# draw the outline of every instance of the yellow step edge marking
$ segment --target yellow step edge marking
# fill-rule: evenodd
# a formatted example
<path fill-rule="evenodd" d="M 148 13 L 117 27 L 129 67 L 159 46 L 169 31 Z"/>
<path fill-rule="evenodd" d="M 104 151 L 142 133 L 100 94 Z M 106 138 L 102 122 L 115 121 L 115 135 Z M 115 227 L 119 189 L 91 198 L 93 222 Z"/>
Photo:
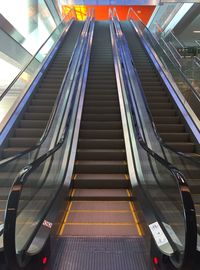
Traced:
<path fill-rule="evenodd" d="M 72 200 L 69 204 L 68 210 L 67 211 L 62 225 L 60 230 L 59 235 L 62 235 L 64 230 L 65 223 L 66 223 L 72 206 Z M 71 197 L 73 197 L 75 193 L 75 189 L 73 189 L 71 195 Z"/>
<path fill-rule="evenodd" d="M 104 200 L 106 201 L 102 200 L 83 200 L 85 201 L 81 200 L 76 200 L 74 201 L 73 202 L 73 203 L 77 203 L 82 202 L 80 203 L 85 203 L 92 202 L 90 203 L 99 202 L 114 202 L 110 200 Z M 113 201 L 116 202 L 127 202 L 123 200 L 116 200 L 118 201 Z"/>
<path fill-rule="evenodd" d="M 77 176 L 77 174 L 75 174 L 73 180 L 76 180 Z"/>
<path fill-rule="evenodd" d="M 72 210 L 69 212 L 74 213 L 128 213 L 132 211 L 128 210 Z"/>
<path fill-rule="evenodd" d="M 129 207 L 130 205 L 131 212 L 133 216 L 133 218 L 137 228 L 139 236 L 140 236 L 144 235 L 142 233 L 142 231 L 139 225 L 140 223 L 138 217 L 137 218 L 136 212 L 133 207 L 133 205 L 130 201 L 129 203 Z M 131 195 L 128 189 L 127 191 L 128 197 L 131 197 Z"/>
<path fill-rule="evenodd" d="M 125 179 L 128 180 L 129 180 L 129 178 L 127 174 L 125 174 Z"/>
<path fill-rule="evenodd" d="M 117 223 L 117 222 L 115 223 L 111 222 L 113 223 L 105 222 L 67 222 L 69 223 L 65 223 L 65 225 L 105 225 L 112 226 L 110 225 L 115 226 L 115 225 L 118 226 L 123 226 L 125 225 L 132 226 L 135 224 L 133 223 Z"/>

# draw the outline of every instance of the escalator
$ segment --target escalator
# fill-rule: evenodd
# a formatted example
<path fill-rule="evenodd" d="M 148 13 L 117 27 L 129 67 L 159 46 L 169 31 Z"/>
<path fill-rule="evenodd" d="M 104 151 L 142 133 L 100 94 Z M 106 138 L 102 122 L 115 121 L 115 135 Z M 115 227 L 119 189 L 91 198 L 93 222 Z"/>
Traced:
<path fill-rule="evenodd" d="M 129 22 L 121 22 L 121 26 L 127 40 L 131 54 L 135 63 L 137 70 L 146 99 L 155 124 L 156 129 L 165 144 L 175 151 L 185 154 L 199 162 L 200 158 L 199 146 L 194 136 L 191 132 L 184 119 L 177 107 L 177 106 L 163 82 L 151 60 L 139 39 L 137 34 Z M 199 196 L 200 192 L 199 180 L 200 182 L 200 173 L 199 166 L 192 162 L 188 159 L 178 160 L 174 158 L 174 165 L 178 167 L 184 174 L 187 178 L 188 183 L 192 192 L 196 208 L 198 211 L 200 204 Z M 198 224 L 200 224 L 199 216 L 197 214 Z"/>
<path fill-rule="evenodd" d="M 191 253 L 196 248 L 195 243 L 191 245 L 189 240 L 195 239 L 196 235 L 195 211 L 187 186 L 181 175 L 179 171 L 141 143 L 141 138 L 131 105 L 132 101 L 128 96 L 128 83 L 123 73 L 127 64 L 120 57 L 112 23 L 107 21 L 96 22 L 90 21 L 86 50 L 82 53 L 84 60 L 80 62 L 77 68 L 77 81 L 70 90 L 73 97 L 63 120 L 64 133 L 60 132 L 60 138 L 54 147 L 27 166 L 22 170 L 15 181 L 8 199 L 5 217 L 4 243 L 6 262 L 10 269 L 34 269 L 41 264 L 43 269 L 48 261 L 49 253 L 45 251 L 44 241 L 52 240 L 51 261 L 47 267 L 53 270 L 59 269 L 116 270 L 122 270 L 171 269 L 170 259 L 177 261 L 182 259 L 188 270 L 193 260 Z M 148 226 L 157 228 L 155 232 L 163 236 L 157 238 L 159 245 L 152 244 L 156 251 L 150 260 L 149 247 L 146 246 L 145 239 L 150 243 Z M 174 227 L 166 213 L 166 209 L 172 212 L 176 211 L 177 220 L 183 231 L 172 234 Z M 156 202 L 153 198 L 147 195 L 153 191 L 156 198 L 166 199 L 163 206 L 164 211 L 155 206 Z M 172 191 L 176 196 L 176 204 L 165 195 Z M 27 189 L 34 193 L 27 201 Z M 166 183 L 166 190 L 162 190 L 160 183 Z M 176 235 L 181 236 L 181 245 L 179 245 Z M 149 220 L 145 225 L 144 215 Z M 170 256 L 162 257 L 163 253 Z"/>
<path fill-rule="evenodd" d="M 199 238 L 200 228 L 199 210 L 200 202 L 199 198 L 200 190 L 199 181 L 200 171 L 199 160 L 200 162 L 199 145 L 196 139 L 187 125 L 184 117 L 179 110 L 168 89 L 162 80 L 160 75 L 153 63 L 138 35 L 131 23 L 126 21 L 127 22 L 120 22 L 121 27 L 129 47 L 131 56 L 138 75 L 139 86 L 144 103 L 150 116 L 150 121 L 153 120 L 152 131 L 155 125 L 156 131 L 154 131 L 155 134 L 159 134 L 162 143 L 160 155 L 164 155 L 165 159 L 170 162 L 182 172 L 189 186 L 196 211 L 197 229 L 197 245 L 195 253 L 196 259 L 198 262 L 200 246 Z M 148 192 L 155 202 L 156 207 L 158 207 L 167 219 L 169 224 L 173 227 L 176 234 L 177 234 L 181 240 L 183 236 L 181 234 L 184 230 L 180 222 L 180 218 L 178 214 L 177 196 L 179 196 L 171 186 L 170 181 L 166 179 L 166 181 L 157 179 L 158 182 L 163 194 L 158 196 L 161 192 L 153 186 L 149 186 Z M 151 147 L 155 147 L 156 142 L 153 142 Z M 171 206 L 169 211 L 169 206 L 172 202 L 175 207 Z M 198 266 L 199 262 L 196 263 Z"/>
<path fill-rule="evenodd" d="M 82 23 L 74 21 L 67 34 L 63 42 L 56 55 L 53 59 L 44 76 L 37 87 L 32 97 L 20 118 L 18 122 L 7 141 L 2 152 L 2 159 L 16 155 L 16 154 L 27 150 L 38 142 L 42 135 L 49 119 L 59 90 L 70 59 L 75 45 L 78 37 L 82 28 Z"/>
<path fill-rule="evenodd" d="M 74 48 L 84 23 L 74 21 L 67 33 L 56 55 L 53 59 L 44 76 L 35 91 L 17 124 L 13 128 L 12 135 L 7 140 L 6 146 L 2 150 L 2 158 L 0 168 L 0 203 L 0 249 L 3 248 L 2 237 L 1 233 L 3 228 L 4 220 L 4 213 L 9 192 L 14 180 L 21 169 L 27 162 L 31 162 L 35 157 L 35 152 L 31 150 L 31 148 L 37 144 L 45 130 L 47 123 L 49 119 L 64 76 Z M 3 159 L 20 153 L 22 154 L 17 158 L 9 161 Z M 26 201 L 31 196 L 31 192 L 27 188 Z M 30 153 L 23 153 L 23 152 L 30 149 Z M 36 151 L 39 151 L 39 143 L 37 149 Z M 52 140 L 51 137 L 48 141 Z"/>
<path fill-rule="evenodd" d="M 134 61 L 136 65 L 137 71 L 148 102 L 149 107 L 153 116 L 154 121 L 157 129 L 164 142 L 165 142 L 173 149 L 180 152 L 185 153 L 189 155 L 198 157 L 199 155 L 196 142 L 185 123 L 183 118 L 177 109 L 170 95 L 168 90 L 157 73 L 156 69 L 153 64 L 138 38 L 137 34 L 129 22 L 121 22 L 121 25 L 124 32 Z"/>
<path fill-rule="evenodd" d="M 92 260 L 88 258 L 91 244 L 97 249 L 102 249 L 102 254 L 105 258 L 99 266 L 95 265 L 95 269 L 112 269 L 116 263 L 113 259 L 109 259 L 106 248 L 114 253 L 114 257 L 121 252 L 120 258 L 121 263 L 127 261 L 122 269 L 129 269 L 129 267 L 134 266 L 138 269 L 143 269 L 147 263 L 145 249 L 136 251 L 139 257 L 138 261 L 135 260 L 135 256 L 131 257 L 128 251 L 127 242 L 134 251 L 137 245 L 144 246 L 144 241 L 141 235 L 141 230 L 137 220 L 130 190 L 130 184 L 123 133 L 117 87 L 114 68 L 110 35 L 109 22 L 96 22 L 95 25 L 87 82 L 80 127 L 78 143 L 72 181 L 72 191 L 70 203 L 60 233 L 61 237 L 59 251 L 64 245 L 66 251 L 70 248 L 69 243 L 73 246 L 79 244 L 79 250 L 71 262 L 75 264 L 77 260 L 79 262 L 76 269 L 91 269 Z M 58 264 L 58 269 L 66 269 L 66 265 L 70 260 L 69 253 L 64 251 L 64 260 L 54 262 Z M 100 256 L 94 253 L 94 261 Z M 85 254 L 86 258 L 83 262 L 82 254 Z M 118 246 L 118 251 L 113 248 Z M 83 250 L 87 247 L 89 251 Z M 109 236 L 109 240 L 104 238 Z"/>

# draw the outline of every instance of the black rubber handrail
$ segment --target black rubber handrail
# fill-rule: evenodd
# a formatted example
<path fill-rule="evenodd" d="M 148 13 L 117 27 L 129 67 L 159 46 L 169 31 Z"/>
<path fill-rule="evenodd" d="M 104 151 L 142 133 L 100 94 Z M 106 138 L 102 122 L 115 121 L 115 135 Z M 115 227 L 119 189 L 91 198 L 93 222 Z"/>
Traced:
<path fill-rule="evenodd" d="M 193 257 L 196 251 L 197 239 L 197 230 L 196 215 L 193 201 L 191 193 L 186 180 L 183 174 L 174 166 L 166 160 L 159 156 L 158 154 L 148 147 L 147 143 L 144 140 L 140 131 L 138 124 L 134 107 L 133 102 L 137 107 L 137 102 L 135 98 L 133 89 L 131 90 L 133 97 L 129 94 L 131 102 L 130 104 L 131 106 L 132 115 L 134 122 L 134 128 L 135 128 L 138 141 L 142 148 L 152 157 L 168 170 L 173 177 L 177 184 L 177 187 L 179 191 L 181 202 L 182 200 L 185 222 L 185 246 L 184 259 L 182 264 L 183 266 L 182 270 L 188 270 L 193 263 Z M 113 21 L 115 28 L 116 32 L 120 30 L 120 37 L 123 38 L 123 32 L 118 28 L 115 23 L 115 19 L 113 17 Z M 120 49 L 122 52 L 123 50 L 121 47 Z M 124 64 L 126 65 L 126 59 Z M 138 111 L 138 106 L 137 109 Z"/>
<path fill-rule="evenodd" d="M 183 157 L 181 158 L 185 158 L 188 160 L 192 163 L 196 164 L 196 165 L 200 166 L 200 160 L 198 160 L 182 152 L 177 151 L 171 147 L 166 143 L 163 140 L 158 133 L 156 127 L 155 123 L 153 119 L 153 117 L 149 108 L 147 100 L 140 80 L 138 75 L 136 66 L 134 60 L 133 60 L 131 55 L 129 53 L 129 56 L 131 60 L 134 70 L 137 75 L 137 82 L 140 88 L 142 96 L 143 96 L 144 104 L 150 119 L 151 123 L 154 133 L 162 147 L 169 149 L 171 151 L 179 156 Z M 126 40 L 126 39 L 123 35 L 123 39 Z"/>
<path fill-rule="evenodd" d="M 38 158 L 30 164 L 23 168 L 17 176 L 14 182 L 9 195 L 7 204 L 5 216 L 4 231 L 4 247 L 6 255 L 6 259 L 10 258 L 9 263 L 14 267 L 11 269 L 18 269 L 18 264 L 17 259 L 16 248 L 15 231 L 16 227 L 17 211 L 20 199 L 21 193 L 29 175 L 36 169 L 45 161 L 55 153 L 63 144 L 68 134 L 70 121 L 73 108 L 73 101 L 76 97 L 76 93 L 74 90 L 72 97 L 72 99 L 69 112 L 67 116 L 65 127 L 61 137 L 54 147 L 44 154 Z M 53 204 L 54 200 L 57 195 L 59 190 L 54 194 L 54 198 L 51 201 L 48 207 L 44 212 L 33 233 L 29 240 L 26 244 L 26 246 L 23 251 L 23 257 L 27 257 L 25 255 L 27 251 L 43 222 L 46 216 Z M 82 35 L 85 40 L 85 42 L 82 48 L 82 55 L 88 51 L 88 47 L 91 47 L 91 34 L 90 34 L 93 30 L 91 26 L 91 22 L 94 18 L 92 16 L 88 21 L 87 26 L 85 23 L 85 35 Z"/>
<path fill-rule="evenodd" d="M 52 125 L 55 118 L 55 117 L 61 97 L 62 96 L 65 82 L 65 80 L 68 74 L 70 69 L 73 56 L 79 43 L 80 35 L 76 43 L 75 48 L 73 51 L 71 58 L 64 76 L 59 92 L 57 97 L 56 98 L 54 106 L 49 119 L 46 126 L 44 131 L 40 139 L 37 143 L 26 150 L 19 153 L 11 157 L 9 157 L 0 161 L 0 166 L 3 166 L 9 163 L 14 160 L 15 160 L 28 153 L 40 147 L 47 137 Z"/>
<path fill-rule="evenodd" d="M 181 75 L 185 81 L 186 83 L 190 88 L 193 93 L 199 101 L 200 103 L 200 95 L 197 90 L 193 87 L 185 75 L 182 71 L 181 69 L 180 69 L 175 65 L 174 64 L 168 56 L 167 54 L 160 45 L 159 43 L 154 37 L 150 31 L 143 22 L 138 15 L 134 10 L 133 8 L 129 8 L 128 14 L 127 15 L 127 19 L 130 12 L 133 12 L 135 16 L 137 16 L 138 19 L 141 23 L 145 29 L 148 33 L 149 36 L 153 41 L 154 42 L 158 45 L 169 60 L 172 63 L 173 67 L 181 73 Z"/>

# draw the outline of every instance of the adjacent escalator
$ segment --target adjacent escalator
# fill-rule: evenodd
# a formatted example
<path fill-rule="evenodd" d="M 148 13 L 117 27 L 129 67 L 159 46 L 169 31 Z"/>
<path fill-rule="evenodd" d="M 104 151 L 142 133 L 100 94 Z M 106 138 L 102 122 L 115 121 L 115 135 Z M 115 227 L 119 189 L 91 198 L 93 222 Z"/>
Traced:
<path fill-rule="evenodd" d="M 197 213 L 197 223 L 199 228 L 200 221 L 199 217 L 200 201 L 200 187 L 199 183 L 200 179 L 200 168 L 198 164 L 200 157 L 199 146 L 189 127 L 188 127 L 184 118 L 161 78 L 137 34 L 130 22 L 125 21 L 120 23 L 128 43 L 131 54 L 145 95 L 147 103 L 154 121 L 157 132 L 162 139 L 169 148 L 168 150 L 164 146 L 163 150 L 167 157 L 185 176 L 189 185 L 195 205 Z M 170 199 L 176 201 L 172 191 Z M 163 190 L 167 184 L 163 182 Z M 160 204 L 164 203 L 163 202 L 162 198 L 160 198 Z M 184 153 L 179 155 L 178 156 L 177 152 Z M 184 155 L 188 155 L 187 159 Z M 173 152 L 169 149 L 175 150 Z M 159 201 L 156 198 L 155 201 Z"/>
<path fill-rule="evenodd" d="M 74 21 L 56 55 L 53 59 L 43 79 L 35 91 L 18 124 L 15 126 L 11 136 L 7 139 L 7 146 L 1 151 L 4 158 L 11 156 L 29 149 L 37 143 L 41 137 L 44 131 L 53 107 L 65 73 L 74 48 L 77 40 L 82 28 L 83 23 Z M 0 168 L 0 202 L 1 200 L 0 209 L 0 223 L 1 229 L 3 228 L 4 218 L 4 213 L 10 188 L 17 175 L 23 166 L 32 161 L 34 158 L 35 153 L 31 152 L 9 162 L 2 161 Z M 32 195 L 28 189 L 26 198 L 28 198 Z M 2 242 L 0 237 L 0 249 L 2 246 Z"/>
<path fill-rule="evenodd" d="M 172 148 L 177 151 L 181 152 L 186 153 L 192 156 L 198 156 L 197 144 L 191 133 L 186 125 L 184 120 L 173 101 L 168 90 L 162 81 L 157 72 L 150 58 L 141 43 L 139 39 L 137 34 L 129 22 L 121 22 L 121 26 L 124 32 L 134 61 L 137 69 L 138 74 L 148 102 L 157 129 L 160 135 L 167 144 Z"/>
<path fill-rule="evenodd" d="M 39 140 L 43 133 L 49 119 L 51 113 L 63 79 L 65 73 L 74 48 L 78 37 L 82 28 L 83 23 L 74 21 L 67 34 L 62 44 L 57 53 L 50 64 L 45 74 L 31 98 L 20 119 L 12 132 L 11 136 L 7 140 L 4 148 L 2 151 L 2 158 L 6 158 L 17 154 L 18 153 L 25 151 L 36 144 Z"/>

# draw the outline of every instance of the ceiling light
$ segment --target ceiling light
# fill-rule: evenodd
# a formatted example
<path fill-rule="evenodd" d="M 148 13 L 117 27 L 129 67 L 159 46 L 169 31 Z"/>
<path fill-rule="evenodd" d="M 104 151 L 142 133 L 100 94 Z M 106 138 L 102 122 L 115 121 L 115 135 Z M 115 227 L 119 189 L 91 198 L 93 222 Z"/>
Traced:
<path fill-rule="evenodd" d="M 193 33 L 200 33 L 200 30 L 194 30 Z"/>

